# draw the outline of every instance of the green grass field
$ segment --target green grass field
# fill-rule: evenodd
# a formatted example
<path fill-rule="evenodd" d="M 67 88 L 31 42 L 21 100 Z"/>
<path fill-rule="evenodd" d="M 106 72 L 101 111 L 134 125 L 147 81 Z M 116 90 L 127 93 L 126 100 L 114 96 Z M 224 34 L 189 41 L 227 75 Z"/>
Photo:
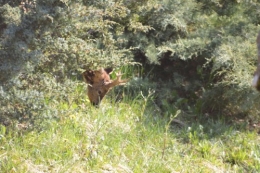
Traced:
<path fill-rule="evenodd" d="M 195 172 L 260 172 L 260 139 L 258 134 L 254 130 L 248 131 L 246 126 L 229 123 L 222 119 L 201 118 L 203 120 L 186 117 L 182 112 L 175 112 L 171 117 L 164 117 L 149 100 L 149 96 L 140 97 L 139 99 L 124 99 L 119 103 L 112 103 L 108 97 L 104 100 L 99 108 L 92 107 L 87 100 L 84 90 L 79 90 L 77 93 L 78 100 L 71 99 L 70 103 L 64 102 L 56 102 L 48 101 L 51 108 L 57 109 L 59 117 L 53 118 L 46 118 L 36 121 L 32 127 L 25 124 L 19 124 L 12 127 L 0 126 L 0 168 L 1 172 L 28 172 L 32 173 L 45 172 L 120 172 L 124 173 L 139 172 Z M 181 119 L 182 123 L 178 123 L 177 119 Z"/>

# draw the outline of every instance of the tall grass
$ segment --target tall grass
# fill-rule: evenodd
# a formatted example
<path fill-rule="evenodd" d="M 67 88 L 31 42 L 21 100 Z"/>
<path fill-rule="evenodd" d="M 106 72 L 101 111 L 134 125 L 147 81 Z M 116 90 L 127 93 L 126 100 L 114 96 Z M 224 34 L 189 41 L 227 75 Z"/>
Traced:
<path fill-rule="evenodd" d="M 49 104 L 59 112 L 59 119 L 47 119 L 36 122 L 34 128 L 24 129 L 21 124 L 13 127 L 0 126 L 0 168 L 1 172 L 124 172 L 128 173 L 133 172 L 256 172 L 260 171 L 260 138 L 256 132 L 237 127 L 220 119 L 213 120 L 204 118 L 203 121 L 192 119 L 185 121 L 186 126 L 180 126 L 173 121 L 176 118 L 180 118 L 185 115 L 176 111 L 176 116 L 168 117 L 162 116 L 162 112 L 158 111 L 153 101 L 152 95 L 138 90 L 133 91 L 132 97 L 125 95 L 121 102 L 111 102 L 111 97 L 105 98 L 99 108 L 92 107 L 85 96 L 85 89 L 80 81 L 70 97 L 70 101 L 56 102 L 49 100 Z M 111 92 L 112 99 L 115 94 Z M 125 93 L 129 89 L 125 88 Z"/>

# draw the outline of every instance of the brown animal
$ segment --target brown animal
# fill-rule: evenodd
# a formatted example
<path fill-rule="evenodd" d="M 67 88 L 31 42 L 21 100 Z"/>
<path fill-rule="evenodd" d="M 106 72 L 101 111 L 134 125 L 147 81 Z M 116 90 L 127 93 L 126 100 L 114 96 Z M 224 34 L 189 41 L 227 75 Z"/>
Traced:
<path fill-rule="evenodd" d="M 254 87 L 259 91 L 260 91 L 260 31 L 259 34 L 258 34 L 256 42 L 257 42 L 258 56 L 258 62 L 256 71 L 255 71 L 253 80 L 252 85 Z"/>
<path fill-rule="evenodd" d="M 88 85 L 88 96 L 90 101 L 93 105 L 98 106 L 104 97 L 109 91 L 109 90 L 118 85 L 123 85 L 129 80 L 121 80 L 121 73 L 117 74 L 117 78 L 115 80 L 111 80 L 109 75 L 112 71 L 112 69 L 111 68 L 107 68 L 105 69 L 101 68 L 100 70 L 87 70 L 83 73 L 83 77 L 85 81 Z"/>

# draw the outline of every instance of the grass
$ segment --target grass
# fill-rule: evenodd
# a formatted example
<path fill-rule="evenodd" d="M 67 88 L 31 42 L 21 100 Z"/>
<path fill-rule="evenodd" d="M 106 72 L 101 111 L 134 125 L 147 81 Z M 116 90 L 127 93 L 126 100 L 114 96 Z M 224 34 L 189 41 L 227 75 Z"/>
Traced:
<path fill-rule="evenodd" d="M 260 138 L 256 131 L 250 131 L 243 128 L 238 128 L 233 124 L 226 123 L 223 119 L 214 119 L 216 120 L 202 118 L 198 120 L 187 119 L 186 126 L 180 126 L 172 121 L 178 113 L 177 119 L 184 115 L 179 112 L 174 113 L 171 118 L 162 116 L 149 101 L 151 97 L 140 94 L 139 99 L 125 99 L 119 103 L 111 103 L 108 98 L 104 100 L 100 108 L 93 108 L 86 99 L 83 91 L 81 87 L 76 91 L 78 99 L 68 99 L 70 102 L 55 102 L 49 101 L 50 108 L 58 109 L 59 115 L 59 119 L 43 119 L 36 123 L 33 128 L 24 129 L 17 125 L 12 128 L 1 126 L 0 135 L 0 168 L 1 172 L 123 172 L 127 173 L 136 172 L 260 172 Z"/>

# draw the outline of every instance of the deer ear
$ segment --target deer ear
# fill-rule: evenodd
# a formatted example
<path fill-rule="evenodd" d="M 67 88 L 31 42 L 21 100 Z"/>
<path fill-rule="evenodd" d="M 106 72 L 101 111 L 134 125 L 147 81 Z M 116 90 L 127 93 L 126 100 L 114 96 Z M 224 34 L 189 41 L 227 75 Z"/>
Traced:
<path fill-rule="evenodd" d="M 93 83 L 93 79 L 92 79 L 94 75 L 94 71 L 90 70 L 88 70 L 83 73 L 84 80 L 88 83 L 92 84 Z"/>
<path fill-rule="evenodd" d="M 108 73 L 106 74 L 109 74 L 114 70 L 111 68 L 107 68 L 103 69 Z"/>
<path fill-rule="evenodd" d="M 88 75 L 93 76 L 94 75 L 94 71 L 93 70 L 89 70 L 87 71 Z"/>
<path fill-rule="evenodd" d="M 94 71 L 92 70 L 87 70 L 84 72 L 86 76 L 93 77 L 94 75 Z"/>

